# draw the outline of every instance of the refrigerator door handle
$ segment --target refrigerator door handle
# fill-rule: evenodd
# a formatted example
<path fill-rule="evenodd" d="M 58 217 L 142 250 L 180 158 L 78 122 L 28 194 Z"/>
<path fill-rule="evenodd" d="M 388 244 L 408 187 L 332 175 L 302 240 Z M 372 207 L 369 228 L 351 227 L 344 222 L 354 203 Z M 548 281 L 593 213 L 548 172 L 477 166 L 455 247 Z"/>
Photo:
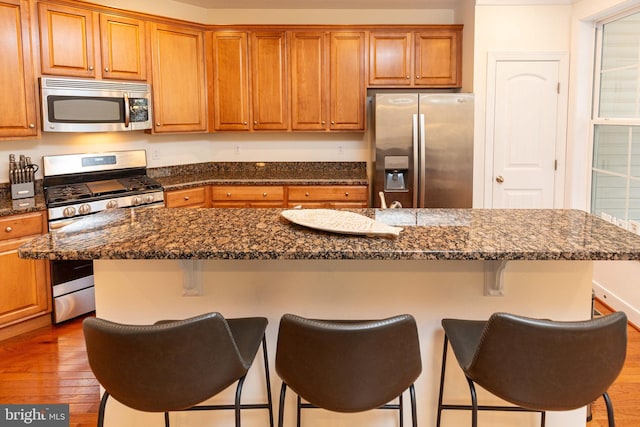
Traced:
<path fill-rule="evenodd" d="M 420 192 L 419 205 L 416 206 L 424 209 L 426 201 L 426 140 L 425 115 L 420 113 L 419 118 L 419 149 L 420 157 L 419 161 L 420 179 L 419 186 Z"/>
<path fill-rule="evenodd" d="M 413 202 L 412 207 L 416 208 L 420 206 L 418 206 L 418 191 L 420 191 L 419 182 L 422 172 L 419 168 L 419 131 L 418 114 L 413 114 L 412 120 L 413 144 L 413 192 Z"/>

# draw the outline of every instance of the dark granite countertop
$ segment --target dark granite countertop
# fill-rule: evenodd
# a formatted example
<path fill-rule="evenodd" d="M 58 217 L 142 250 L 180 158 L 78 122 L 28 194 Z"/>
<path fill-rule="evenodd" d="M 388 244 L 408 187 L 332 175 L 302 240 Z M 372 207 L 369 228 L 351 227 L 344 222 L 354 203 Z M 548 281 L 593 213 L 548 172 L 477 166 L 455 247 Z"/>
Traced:
<path fill-rule="evenodd" d="M 141 208 L 107 211 L 86 217 L 51 234 L 34 239 L 20 248 L 20 257 L 46 259 L 248 259 L 279 260 L 303 259 L 356 260 L 640 260 L 640 237 L 585 212 L 576 210 L 501 210 L 479 209 L 356 209 L 352 211 L 391 225 L 401 226 L 404 230 L 395 238 L 336 234 L 293 224 L 280 215 L 283 209 L 193 209 Z"/>
<path fill-rule="evenodd" d="M 148 169 L 148 174 L 159 181 L 165 190 L 176 190 L 214 184 L 219 185 L 368 185 L 368 180 L 365 162 L 221 162 L 217 163 L 206 163 Z"/>

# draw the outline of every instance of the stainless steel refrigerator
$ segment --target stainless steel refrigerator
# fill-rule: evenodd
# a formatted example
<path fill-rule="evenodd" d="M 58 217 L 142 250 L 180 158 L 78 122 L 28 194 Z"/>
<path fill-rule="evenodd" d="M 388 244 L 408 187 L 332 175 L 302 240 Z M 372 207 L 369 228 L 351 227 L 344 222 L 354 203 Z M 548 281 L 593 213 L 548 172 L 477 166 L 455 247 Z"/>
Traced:
<path fill-rule="evenodd" d="M 397 201 L 402 207 L 469 208 L 472 204 L 473 158 L 473 94 L 463 93 L 429 93 L 407 92 L 403 93 L 376 93 L 373 100 L 374 118 L 374 136 L 376 153 L 373 191 L 373 207 L 381 207 L 381 191 L 388 206 Z"/>

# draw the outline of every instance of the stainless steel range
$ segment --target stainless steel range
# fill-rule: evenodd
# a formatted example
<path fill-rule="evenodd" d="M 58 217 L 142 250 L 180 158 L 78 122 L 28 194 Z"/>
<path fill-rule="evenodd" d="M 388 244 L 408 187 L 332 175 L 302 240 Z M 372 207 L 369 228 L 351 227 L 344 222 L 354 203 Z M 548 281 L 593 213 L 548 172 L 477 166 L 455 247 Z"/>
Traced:
<path fill-rule="evenodd" d="M 161 185 L 146 174 L 146 152 L 142 150 L 48 156 L 43 156 L 43 183 L 48 214 L 49 230 L 53 232 L 75 221 L 81 217 L 109 209 L 135 207 L 155 207 L 164 205 L 164 194 Z M 58 323 L 85 313 L 95 310 L 93 282 L 93 264 L 91 260 L 51 261 L 51 279 L 53 287 L 54 309 L 54 322 Z"/>

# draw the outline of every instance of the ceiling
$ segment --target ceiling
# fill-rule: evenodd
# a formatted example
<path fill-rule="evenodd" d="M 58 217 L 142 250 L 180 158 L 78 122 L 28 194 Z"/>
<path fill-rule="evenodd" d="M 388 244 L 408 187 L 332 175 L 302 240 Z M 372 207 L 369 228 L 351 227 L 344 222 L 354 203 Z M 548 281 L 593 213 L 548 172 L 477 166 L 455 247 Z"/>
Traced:
<path fill-rule="evenodd" d="M 457 4 L 459 0 L 323 0 L 317 1 L 295 0 L 271 0 L 267 1 L 263 0 L 175 0 L 175 1 L 200 7 L 210 9 L 447 9 L 452 8 Z"/>

